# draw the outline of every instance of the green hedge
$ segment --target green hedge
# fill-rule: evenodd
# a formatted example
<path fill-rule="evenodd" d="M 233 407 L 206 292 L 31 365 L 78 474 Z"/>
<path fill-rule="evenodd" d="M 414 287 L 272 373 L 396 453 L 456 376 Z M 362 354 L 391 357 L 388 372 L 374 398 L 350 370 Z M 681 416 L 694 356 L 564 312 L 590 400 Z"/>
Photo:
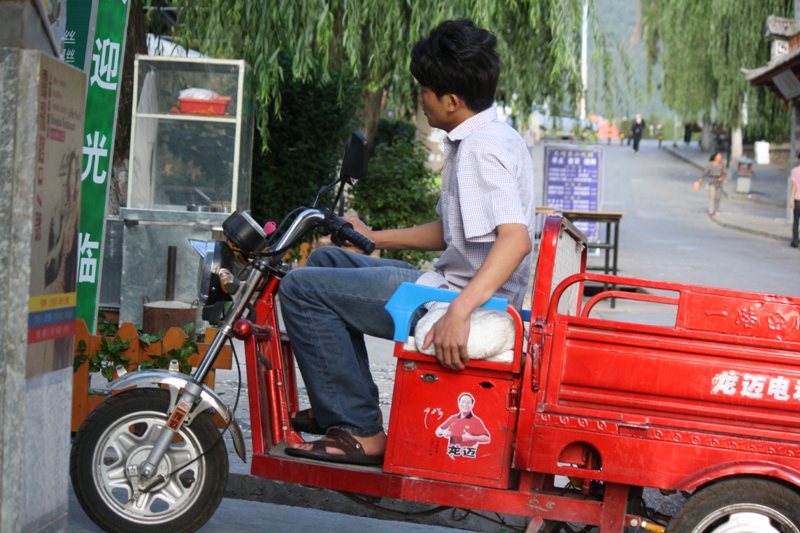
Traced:
<path fill-rule="evenodd" d="M 254 143 L 251 212 L 255 219 L 261 223 L 272 220 L 278 223 L 293 209 L 311 203 L 320 187 L 335 180 L 345 143 L 353 129 L 357 127 L 357 113 L 361 95 L 361 86 L 354 78 L 335 72 L 331 81 L 325 82 L 317 78 L 302 83 L 291 77 L 290 57 L 283 57 L 285 78 L 281 86 L 281 117 L 274 114 L 274 108 L 257 110 L 270 114 L 267 150 L 263 150 L 261 136 L 256 132 Z"/>
<path fill-rule="evenodd" d="M 436 174 L 426 167 L 429 151 L 422 142 L 415 140 L 415 126 L 398 121 L 381 120 L 376 136 L 374 153 L 369 162 L 369 175 L 359 182 L 353 191 L 353 207 L 362 219 L 375 230 L 400 228 L 423 224 L 438 219 L 435 209 L 439 194 L 436 188 Z M 429 252 L 386 250 L 381 253 L 383 257 L 404 260 L 416 265 L 432 260 L 436 254 Z"/>

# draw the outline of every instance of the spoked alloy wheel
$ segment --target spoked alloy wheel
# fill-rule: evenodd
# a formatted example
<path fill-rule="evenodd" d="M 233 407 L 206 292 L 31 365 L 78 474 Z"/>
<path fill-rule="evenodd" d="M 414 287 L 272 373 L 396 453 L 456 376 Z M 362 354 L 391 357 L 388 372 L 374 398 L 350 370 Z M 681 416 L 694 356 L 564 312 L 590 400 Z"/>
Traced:
<path fill-rule="evenodd" d="M 125 392 L 107 399 L 89 415 L 77 434 L 72 449 L 70 471 L 75 494 L 87 515 L 104 530 L 126 533 L 152 533 L 165 531 L 187 533 L 195 531 L 209 519 L 220 503 L 228 471 L 227 453 L 224 444 L 219 438 L 219 430 L 206 412 L 197 415 L 191 425 L 182 427 L 168 449 L 155 474 L 148 480 L 140 480 L 137 467 L 145 460 L 166 423 L 170 394 L 162 389 L 145 388 Z M 206 455 L 184 467 L 205 451 Z"/>
<path fill-rule="evenodd" d="M 791 489 L 776 483 L 760 479 L 733 479 L 709 486 L 691 497 L 670 522 L 666 532 L 671 533 L 800 533 L 800 496 Z"/>

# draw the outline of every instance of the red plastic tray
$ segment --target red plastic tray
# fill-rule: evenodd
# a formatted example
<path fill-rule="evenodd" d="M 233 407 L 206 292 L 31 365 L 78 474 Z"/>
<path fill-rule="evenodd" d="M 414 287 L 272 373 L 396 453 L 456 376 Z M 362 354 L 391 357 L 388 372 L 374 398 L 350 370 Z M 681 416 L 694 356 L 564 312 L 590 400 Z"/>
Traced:
<path fill-rule="evenodd" d="M 223 96 L 216 99 L 205 100 L 207 99 L 179 98 L 180 110 L 181 113 L 210 115 L 224 115 L 226 111 L 227 106 L 233 98 L 229 96 Z"/>

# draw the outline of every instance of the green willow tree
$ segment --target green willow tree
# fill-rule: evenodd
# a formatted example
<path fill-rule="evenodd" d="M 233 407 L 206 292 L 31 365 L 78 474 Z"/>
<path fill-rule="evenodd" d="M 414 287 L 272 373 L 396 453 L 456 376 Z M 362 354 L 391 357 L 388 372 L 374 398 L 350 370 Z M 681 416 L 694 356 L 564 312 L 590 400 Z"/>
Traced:
<path fill-rule="evenodd" d="M 699 117 L 708 118 L 714 113 L 716 122 L 732 130 L 732 154 L 735 158 L 742 153 L 742 117 L 743 104 L 747 104 L 749 121 L 763 132 L 773 131 L 785 124 L 788 115 L 782 109 L 779 102 L 762 88 L 752 88 L 740 69 L 745 68 L 752 69 L 764 65 L 770 59 L 769 42 L 764 38 L 767 17 L 772 14 L 787 17 L 793 16 L 793 0 L 640 0 L 648 50 L 648 61 L 650 68 L 660 59 L 663 65 L 663 83 L 662 88 L 665 104 L 685 120 L 694 121 Z"/>
<path fill-rule="evenodd" d="M 325 80 L 333 67 L 348 68 L 363 84 L 363 116 L 367 133 L 374 133 L 385 105 L 402 115 L 414 106 L 415 88 L 408 67 L 411 47 L 442 20 L 467 17 L 497 34 L 499 53 L 505 65 L 498 98 L 514 105 L 520 116 L 525 116 L 533 103 L 548 103 L 551 109 L 567 112 L 573 109 L 582 91 L 579 60 L 583 0 L 175 0 L 179 10 L 178 27 L 183 43 L 214 57 L 244 57 L 253 67 L 255 92 L 258 106 L 263 109 L 270 105 L 277 111 L 281 104 L 279 85 L 285 73 L 278 59 L 282 51 L 290 52 L 292 74 L 296 80 L 310 80 L 317 73 Z M 595 28 L 596 64 L 607 67 L 602 79 L 609 80 L 610 61 L 602 60 L 605 49 L 601 35 Z M 268 112 L 259 112 L 257 119 L 262 134 L 268 134 Z M 594 0 L 588 0 L 590 12 L 594 12 Z"/>

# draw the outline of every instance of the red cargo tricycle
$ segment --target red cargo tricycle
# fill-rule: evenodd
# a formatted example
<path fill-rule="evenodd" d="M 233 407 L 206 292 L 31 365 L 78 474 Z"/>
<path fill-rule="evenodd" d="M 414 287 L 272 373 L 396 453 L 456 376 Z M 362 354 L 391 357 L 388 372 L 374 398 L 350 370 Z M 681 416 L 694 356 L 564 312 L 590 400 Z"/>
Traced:
<path fill-rule="evenodd" d="M 319 196 L 274 243 L 247 213 L 234 213 L 223 225 L 227 241 L 193 243 L 203 254 L 199 287 L 206 319 L 220 329 L 201 364 L 190 377 L 173 370 L 132 371 L 112 383 L 114 394 L 86 418 L 73 443 L 71 477 L 77 498 L 90 518 L 107 531 L 138 532 L 195 531 L 214 513 L 221 499 L 228 471 L 228 456 L 221 435 L 227 429 L 239 456 L 245 460 L 245 440 L 231 408 L 202 383 L 224 343 L 235 337 L 244 341 L 253 447 L 251 475 L 339 491 L 528 517 L 528 532 L 559 531 L 566 522 L 598 526 L 602 533 L 642 530 L 676 533 L 800 533 L 800 299 L 586 273 L 586 238 L 569 221 L 552 215 L 545 220 L 539 248 L 530 316 L 494 298 L 486 306 L 507 310 L 515 325 L 511 362 L 471 361 L 465 371 L 449 371 L 407 342 L 411 315 L 424 302 L 450 299 L 454 293 L 404 285 L 386 307 L 395 320 L 397 364 L 385 459 L 382 466 L 349 466 L 288 457 L 286 447 L 304 440 L 291 427 L 290 414 L 299 408 L 292 347 L 279 330 L 276 290 L 287 269 L 282 257 L 314 227 L 332 236 L 334 243 L 349 242 L 369 252 L 373 245 L 329 209 L 317 206 Z M 661 306 L 674 314 L 674 324 L 660 326 L 597 318 L 597 303 L 612 298 L 633 300 Z M 642 487 L 684 492 L 689 499 L 673 518 L 652 515 L 641 503 Z M 355 133 L 346 150 L 338 190 L 366 174 L 365 141 Z M 585 300 L 583 288 L 590 282 L 607 288 Z"/>

